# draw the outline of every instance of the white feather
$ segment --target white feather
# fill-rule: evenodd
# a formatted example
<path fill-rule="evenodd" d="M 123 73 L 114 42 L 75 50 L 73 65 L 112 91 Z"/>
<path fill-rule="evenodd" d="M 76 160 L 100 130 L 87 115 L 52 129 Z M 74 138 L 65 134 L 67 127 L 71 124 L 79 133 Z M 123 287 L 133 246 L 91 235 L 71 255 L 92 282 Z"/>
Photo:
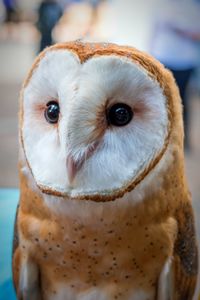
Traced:
<path fill-rule="evenodd" d="M 129 59 L 113 55 L 96 57 L 90 59 L 83 64 L 80 63 L 76 55 L 66 50 L 48 51 L 36 68 L 30 81 L 24 92 L 23 106 L 24 112 L 24 120 L 22 130 L 22 134 L 24 142 L 25 153 L 37 185 L 56 190 L 73 196 L 98 193 L 111 193 L 115 189 L 119 189 L 125 184 L 135 179 L 149 164 L 163 148 L 168 130 L 168 120 L 166 99 L 161 88 L 157 82 L 150 78 L 145 70 Z M 108 128 L 99 142 L 99 146 L 94 152 L 91 157 L 87 159 L 77 174 L 73 184 L 69 183 L 66 165 L 67 154 L 71 154 L 75 160 L 81 158 L 90 145 L 89 141 L 95 128 L 91 123 L 95 124 L 97 110 L 104 105 L 110 105 L 117 102 L 123 102 L 134 108 L 141 105 L 145 108 L 142 117 L 136 113 L 132 120 L 127 126 Z M 36 108 L 37 104 L 45 105 L 52 98 L 58 98 L 61 110 L 58 128 L 47 122 L 44 117 L 44 113 L 36 114 Z"/>

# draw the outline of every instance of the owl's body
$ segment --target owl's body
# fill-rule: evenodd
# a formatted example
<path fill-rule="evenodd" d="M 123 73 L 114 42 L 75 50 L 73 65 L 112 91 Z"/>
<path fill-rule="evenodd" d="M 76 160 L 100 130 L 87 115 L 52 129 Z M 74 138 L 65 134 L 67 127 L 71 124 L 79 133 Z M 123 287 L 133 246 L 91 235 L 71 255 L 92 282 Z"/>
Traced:
<path fill-rule="evenodd" d="M 107 300 L 112 299 L 135 300 L 172 299 L 181 300 L 192 299 L 196 282 L 197 270 L 197 255 L 193 216 L 190 197 L 184 175 L 182 118 L 179 95 L 171 75 L 158 63 L 148 56 L 132 48 L 100 44 L 83 44 L 78 42 L 54 46 L 42 53 L 34 65 L 24 85 L 21 102 L 20 161 L 21 196 L 16 225 L 17 238 L 14 248 L 13 265 L 14 281 L 19 298 L 34 300 L 83 300 Z M 59 104 L 59 118 L 56 119 Z M 116 106 L 120 111 L 121 115 L 117 114 Z"/>

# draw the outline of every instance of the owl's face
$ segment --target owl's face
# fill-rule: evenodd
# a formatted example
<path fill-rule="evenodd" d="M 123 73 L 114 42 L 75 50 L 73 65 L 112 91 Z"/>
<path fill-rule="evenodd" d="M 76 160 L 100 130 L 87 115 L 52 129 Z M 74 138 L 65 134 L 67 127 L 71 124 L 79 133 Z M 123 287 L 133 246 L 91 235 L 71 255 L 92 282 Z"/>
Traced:
<path fill-rule="evenodd" d="M 169 129 L 169 120 L 166 97 L 160 85 L 138 62 L 119 54 L 109 54 L 93 56 L 82 62 L 76 52 L 69 49 L 50 48 L 41 56 L 30 75 L 23 91 L 22 100 L 22 123 L 21 136 L 26 160 L 37 185 L 45 192 L 63 196 L 78 197 L 91 197 L 97 195 L 105 196 L 112 195 L 137 182 L 153 168 L 165 147 Z"/>

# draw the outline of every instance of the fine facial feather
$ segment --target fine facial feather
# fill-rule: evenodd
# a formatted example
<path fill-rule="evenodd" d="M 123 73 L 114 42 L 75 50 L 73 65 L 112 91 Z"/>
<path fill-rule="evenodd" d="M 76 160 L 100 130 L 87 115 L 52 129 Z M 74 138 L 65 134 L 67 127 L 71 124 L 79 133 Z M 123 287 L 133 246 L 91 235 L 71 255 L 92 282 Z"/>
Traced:
<path fill-rule="evenodd" d="M 48 52 L 39 64 L 23 94 L 24 119 L 22 135 L 26 156 L 37 184 L 58 191 L 67 192 L 73 196 L 96 193 L 109 193 L 137 177 L 159 153 L 164 146 L 168 128 L 167 103 L 159 84 L 149 77 L 143 69 L 126 58 L 114 56 L 103 56 L 90 59 L 81 65 L 76 56 L 68 51 L 58 50 Z M 105 121 L 106 109 L 119 101 L 125 103 L 133 109 L 134 115 L 133 119 L 128 125 L 121 128 L 109 127 Z M 93 153 L 82 165 L 72 183 L 69 180 L 66 166 L 67 156 L 72 156 L 75 162 L 80 160 L 88 150 L 88 144 L 91 148 L 96 142 L 98 145 Z M 57 125 L 48 124 L 44 117 L 45 104 L 55 98 L 60 103 L 60 117 Z M 102 122 L 101 131 L 98 118 L 99 114 Z"/>

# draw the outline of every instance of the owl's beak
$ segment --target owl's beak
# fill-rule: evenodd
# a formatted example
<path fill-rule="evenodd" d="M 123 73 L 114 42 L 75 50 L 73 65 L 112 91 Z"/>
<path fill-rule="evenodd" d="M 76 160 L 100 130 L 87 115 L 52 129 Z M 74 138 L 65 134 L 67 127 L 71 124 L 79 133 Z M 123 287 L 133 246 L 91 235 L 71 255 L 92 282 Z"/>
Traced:
<path fill-rule="evenodd" d="M 93 154 L 97 147 L 99 143 L 100 142 L 96 142 L 98 141 L 94 142 L 90 145 L 82 156 L 79 160 L 75 160 L 72 155 L 69 154 L 67 157 L 67 163 L 66 161 L 67 166 L 68 178 L 70 185 L 74 180 L 74 179 L 78 172 L 82 167 L 85 161 Z"/>
<path fill-rule="evenodd" d="M 69 156 L 68 154 L 67 161 L 67 168 L 69 183 L 71 184 L 73 181 L 77 173 L 80 169 L 84 161 L 83 159 L 78 161 L 77 163 L 70 154 Z"/>

